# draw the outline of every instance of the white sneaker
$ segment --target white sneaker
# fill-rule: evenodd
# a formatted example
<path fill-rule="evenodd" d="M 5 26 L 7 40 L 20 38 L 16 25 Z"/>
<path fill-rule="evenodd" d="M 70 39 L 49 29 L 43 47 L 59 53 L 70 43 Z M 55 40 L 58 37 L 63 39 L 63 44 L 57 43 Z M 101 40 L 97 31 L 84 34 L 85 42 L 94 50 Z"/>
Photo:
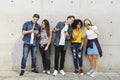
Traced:
<path fill-rule="evenodd" d="M 97 76 L 97 72 L 94 72 L 89 76 L 93 77 Z"/>
<path fill-rule="evenodd" d="M 95 71 L 91 70 L 88 72 L 87 71 L 87 75 L 89 75 L 93 73 Z"/>
<path fill-rule="evenodd" d="M 85 73 L 81 73 L 79 74 L 83 76 L 84 74 Z"/>
<path fill-rule="evenodd" d="M 44 70 L 41 72 L 45 73 L 47 71 Z"/>
<path fill-rule="evenodd" d="M 63 71 L 65 70 L 60 70 L 60 72 L 62 75 L 66 75 L 67 74 Z"/>
<path fill-rule="evenodd" d="M 55 70 L 54 69 L 53 76 L 55 76 L 59 73 L 57 72 L 59 71 Z"/>
<path fill-rule="evenodd" d="M 49 70 L 46 72 L 49 76 L 50 75 L 50 71 Z"/>

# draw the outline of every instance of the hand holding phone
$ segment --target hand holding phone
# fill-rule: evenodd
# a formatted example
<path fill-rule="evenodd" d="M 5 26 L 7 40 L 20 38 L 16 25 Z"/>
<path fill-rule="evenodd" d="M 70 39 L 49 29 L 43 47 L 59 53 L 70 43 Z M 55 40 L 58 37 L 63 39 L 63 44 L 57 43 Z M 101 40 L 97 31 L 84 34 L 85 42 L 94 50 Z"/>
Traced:
<path fill-rule="evenodd" d="M 68 38 L 69 35 L 67 31 L 64 31 L 65 36 L 67 36 Z"/>
<path fill-rule="evenodd" d="M 59 28 L 56 28 L 55 26 L 54 31 L 55 32 L 59 31 Z"/>

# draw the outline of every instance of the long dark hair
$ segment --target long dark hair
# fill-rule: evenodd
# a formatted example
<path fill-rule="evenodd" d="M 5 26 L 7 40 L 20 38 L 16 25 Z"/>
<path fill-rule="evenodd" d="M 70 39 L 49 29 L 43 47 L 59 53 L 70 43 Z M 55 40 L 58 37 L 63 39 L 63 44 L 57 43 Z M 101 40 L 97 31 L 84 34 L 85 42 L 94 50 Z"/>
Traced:
<path fill-rule="evenodd" d="M 44 22 L 45 23 L 45 27 L 47 34 L 47 36 L 50 36 L 50 28 L 49 21 L 46 19 L 45 19 L 41 22 L 43 23 Z"/>

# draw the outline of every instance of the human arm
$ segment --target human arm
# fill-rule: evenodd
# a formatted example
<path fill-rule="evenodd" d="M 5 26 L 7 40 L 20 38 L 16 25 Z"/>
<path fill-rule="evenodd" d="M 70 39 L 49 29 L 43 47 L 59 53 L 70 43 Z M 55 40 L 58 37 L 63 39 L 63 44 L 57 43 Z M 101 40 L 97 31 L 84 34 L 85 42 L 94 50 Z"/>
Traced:
<path fill-rule="evenodd" d="M 96 33 L 98 36 L 100 33 L 97 27 L 95 25 L 94 28 L 91 26 L 89 26 L 89 30 L 90 29 Z"/>
<path fill-rule="evenodd" d="M 44 50 L 46 50 L 44 51 L 48 50 L 49 45 L 50 46 L 52 39 L 52 31 L 50 31 L 49 40 Z"/>
<path fill-rule="evenodd" d="M 58 23 L 54 29 L 53 28 L 53 32 L 58 32 L 60 29 L 59 30 L 60 22 L 58 22 Z"/>

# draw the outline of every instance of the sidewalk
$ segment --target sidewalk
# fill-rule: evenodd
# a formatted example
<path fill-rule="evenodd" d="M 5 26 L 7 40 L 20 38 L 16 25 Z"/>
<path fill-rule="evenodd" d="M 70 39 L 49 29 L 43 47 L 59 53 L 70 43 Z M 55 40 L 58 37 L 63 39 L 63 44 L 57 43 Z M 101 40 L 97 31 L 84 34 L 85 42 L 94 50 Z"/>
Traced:
<path fill-rule="evenodd" d="M 86 74 L 85 74 L 82 76 L 78 74 L 74 75 L 73 76 L 72 72 L 65 72 L 67 73 L 66 76 L 61 76 L 63 75 L 59 74 L 56 76 L 52 76 L 52 73 L 51 75 L 47 75 L 43 73 L 38 73 L 38 74 L 27 71 L 25 72 L 24 76 L 20 77 L 19 78 L 19 73 L 18 72 L 10 71 L 0 71 L 0 80 L 120 80 L 120 71 L 119 73 L 115 72 L 111 72 L 107 73 L 109 72 L 103 73 L 104 72 L 99 72 L 97 77 L 94 78 L 90 77 Z"/>

